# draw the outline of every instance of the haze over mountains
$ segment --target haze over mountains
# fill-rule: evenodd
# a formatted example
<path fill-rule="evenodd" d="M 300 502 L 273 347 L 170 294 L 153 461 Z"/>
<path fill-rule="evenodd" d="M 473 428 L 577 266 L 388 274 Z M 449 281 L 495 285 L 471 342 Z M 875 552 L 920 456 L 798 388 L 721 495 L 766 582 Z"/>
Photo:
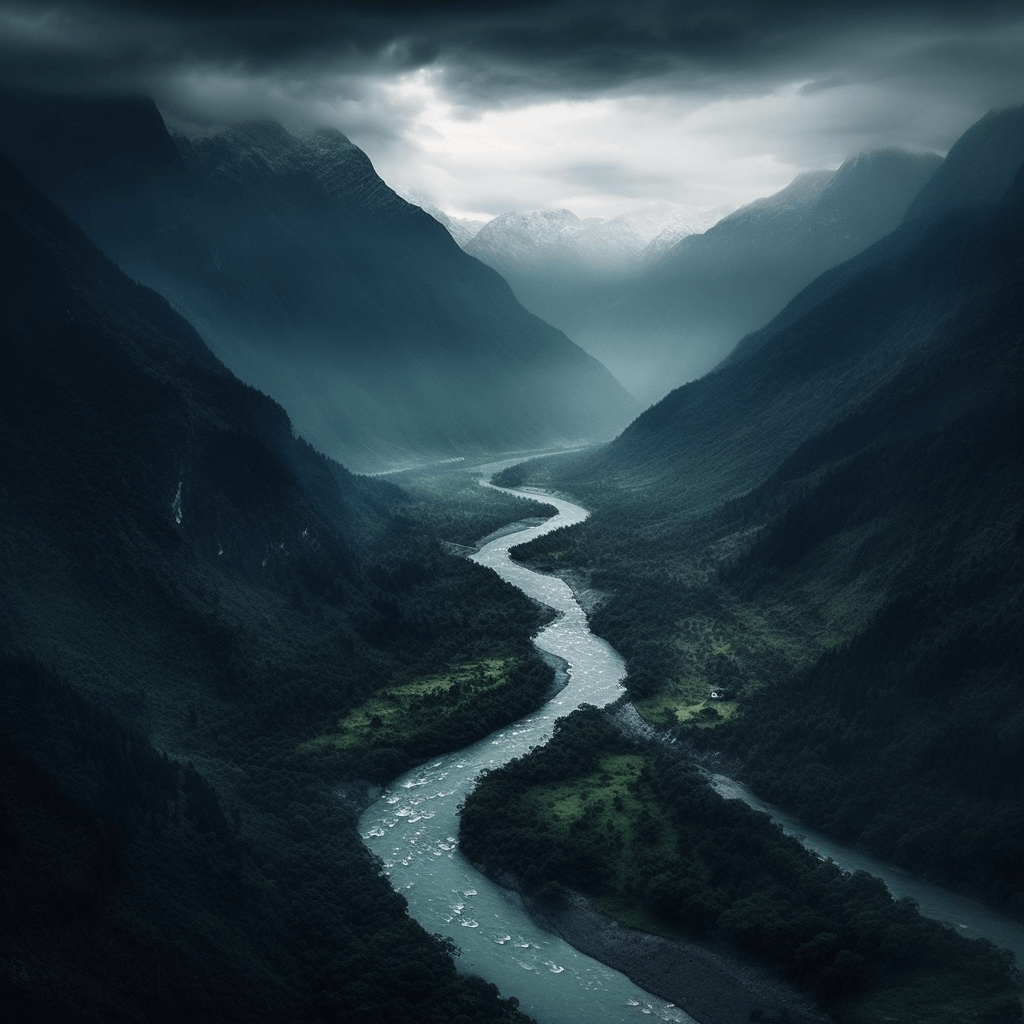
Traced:
<path fill-rule="evenodd" d="M 747 333 L 767 321 L 820 272 L 852 256 L 897 226 L 909 205 L 940 164 L 939 157 L 883 152 L 854 157 L 837 170 L 803 174 L 780 193 L 754 202 L 724 217 L 711 210 L 688 225 L 679 221 L 644 246 L 625 223 L 613 233 L 614 222 L 590 226 L 565 210 L 504 215 L 483 228 L 464 248 L 501 272 L 523 303 L 600 359 L 645 406 L 661 398 L 671 389 L 710 370 Z"/>
<path fill-rule="evenodd" d="M 706 230 L 732 209 L 728 207 L 684 207 L 668 203 L 649 203 L 612 219 L 591 218 L 581 219 L 567 209 L 508 212 L 480 225 L 467 242 L 460 242 L 466 250 L 497 270 L 514 283 L 515 288 L 528 294 L 541 283 L 537 280 L 544 272 L 565 275 L 568 287 L 578 286 L 586 279 L 585 274 L 612 279 L 631 275 L 637 267 L 653 260 L 683 237 Z"/>
<path fill-rule="evenodd" d="M 955 184 L 965 163 L 977 167 L 979 154 L 964 144 L 934 179 L 935 213 L 922 212 L 855 257 L 819 276 L 763 328 L 748 335 L 715 371 L 676 390 L 638 417 L 622 435 L 596 456 L 603 474 L 640 480 L 664 474 L 682 507 L 694 511 L 696 495 L 710 503 L 739 494 L 816 432 L 840 420 L 917 360 L 926 360 L 973 300 L 1010 331 L 1015 325 L 1014 285 L 1019 268 L 988 255 L 982 247 L 981 224 L 992 239 L 988 245 L 1009 244 L 1017 215 L 1019 181 L 1005 181 L 1005 170 L 994 166 L 978 190 L 1001 197 L 996 212 L 976 213 L 974 195 L 965 203 L 955 203 Z M 1013 139 L 1020 111 L 1010 112 L 1003 121 L 1004 139 Z M 983 388 L 972 400 L 983 404 L 987 393 Z"/>
<path fill-rule="evenodd" d="M 635 413 L 638 406 L 603 367 L 553 328 L 522 309 L 500 277 L 463 253 L 434 220 L 395 195 L 377 176 L 366 156 L 337 131 L 319 131 L 299 138 L 270 123 L 171 135 L 149 100 L 95 101 L 8 96 L 0 106 L 0 144 L 23 171 L 78 220 L 128 274 L 160 291 L 189 319 L 231 370 L 284 404 L 297 430 L 320 449 L 356 469 L 382 469 L 414 461 L 572 443 L 614 435 Z"/>
<path fill-rule="evenodd" d="M 913 870 L 1024 912 L 1024 874 L 1019 837 L 1024 826 L 1024 708 L 1021 580 L 1024 569 L 1024 362 L 1024 142 L 1019 108 L 991 116 L 965 134 L 903 225 L 852 259 L 820 276 L 713 372 L 670 393 L 598 453 L 526 478 L 585 496 L 597 511 L 575 538 L 541 541 L 523 553 L 543 564 L 591 567 L 592 585 L 615 594 L 594 624 L 628 658 L 630 692 L 647 715 L 666 724 L 694 723 L 712 686 L 737 695 L 740 715 L 705 742 L 728 756 L 762 794 L 807 820 Z M 644 541 L 624 548 L 617 524 L 625 520 Z"/>
<path fill-rule="evenodd" d="M 307 437 L 357 468 L 613 434 L 637 407 L 599 363 L 520 306 L 502 280 L 381 182 L 365 155 L 336 131 L 295 136 L 270 123 L 170 133 L 149 101 L 7 100 L 0 104 L 0 139 L 37 185 L 0 157 L 0 451 L 0 1002 L 18 1023 L 194 1020 L 470 1022 L 527 1024 L 513 1002 L 454 966 L 450 947 L 416 927 L 357 837 L 356 808 L 371 786 L 531 712 L 553 684 L 529 643 L 542 618 L 533 604 L 440 542 L 467 544 L 537 509 L 454 474 L 438 486 L 444 500 L 351 473 L 307 444 Z M 1024 701 L 1022 697 L 1024 200 L 1024 107 L 991 115 L 966 133 L 944 162 L 883 152 L 810 177 L 672 246 L 617 296 L 651 327 L 737 307 L 734 321 L 780 302 L 712 373 L 675 390 L 635 418 L 611 443 L 536 473 L 594 509 L 586 525 L 553 533 L 527 555 L 609 594 L 591 621 L 628 659 L 628 697 L 656 729 L 681 731 L 686 744 L 655 744 L 665 756 L 722 755 L 763 792 L 834 834 L 862 843 L 908 868 L 1024 915 Z M 753 935 L 816 972 L 863 980 L 854 937 L 827 933 L 778 886 L 730 907 L 701 887 L 715 876 L 759 875 L 763 848 L 751 834 L 721 846 L 712 794 L 701 878 L 651 834 L 663 827 L 660 808 L 634 830 L 603 787 L 600 814 L 622 815 L 589 866 L 635 881 L 676 926 L 750 950 Z M 898 1004 L 933 1022 L 949 1021 L 940 980 L 900 975 L 898 939 L 875 959 L 894 957 Z M 978 1024 L 1021 1020 L 1009 970 L 996 1007 L 973 1003 L 956 1020 Z M 543 222 L 553 249 L 570 237 L 568 264 L 590 230 L 560 213 Z M 623 850 L 659 857 L 658 872 L 617 871 Z M 843 260 L 786 298 L 822 260 Z M 366 724 L 353 744 L 339 738 L 350 718 Z M 678 793 L 669 771 L 647 781 Z M 711 707 L 711 685 L 737 698 Z M 550 857 L 528 871 L 543 886 Z"/>

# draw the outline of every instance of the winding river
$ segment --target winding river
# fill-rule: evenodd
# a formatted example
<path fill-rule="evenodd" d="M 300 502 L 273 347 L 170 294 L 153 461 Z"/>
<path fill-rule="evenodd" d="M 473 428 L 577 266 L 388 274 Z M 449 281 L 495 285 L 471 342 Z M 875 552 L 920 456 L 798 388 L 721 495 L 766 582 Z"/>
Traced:
<path fill-rule="evenodd" d="M 458 807 L 482 771 L 505 763 L 550 739 L 555 721 L 583 703 L 604 706 L 621 696 L 625 666 L 619 653 L 589 631 L 586 617 L 565 582 L 529 570 L 509 560 L 509 549 L 559 528 L 584 521 L 588 514 L 583 508 L 561 499 L 518 491 L 556 507 L 559 514 L 544 523 L 501 536 L 483 545 L 472 558 L 559 614 L 535 639 L 536 647 L 567 663 L 568 684 L 537 712 L 467 748 L 431 761 L 398 778 L 361 817 L 360 830 L 369 848 L 380 858 L 394 888 L 406 897 L 411 915 L 429 932 L 451 937 L 462 951 L 460 966 L 496 984 L 504 996 L 515 996 L 523 1009 L 543 1024 L 627 1024 L 643 1018 L 688 1023 L 694 1019 L 674 1005 L 642 991 L 625 976 L 584 955 L 531 922 L 517 896 L 487 880 L 458 852 Z M 922 911 L 1014 949 L 1020 961 L 1024 955 L 1024 929 L 971 903 L 973 917 L 967 918 L 963 900 L 930 886 L 927 901 L 916 890 L 898 889 L 883 875 L 892 890 L 919 899 Z M 819 836 L 823 853 L 847 868 L 867 866 L 861 856 Z M 718 775 L 711 781 L 724 796 L 742 798 L 778 818 L 780 813 L 758 801 L 733 781 Z M 782 825 L 806 840 L 809 833 L 785 818 Z M 847 852 L 860 859 L 855 864 L 843 860 Z M 492 473 L 503 463 L 478 469 Z M 996 932 L 987 927 L 996 918 Z"/>
<path fill-rule="evenodd" d="M 545 495 L 543 501 L 558 508 L 558 514 L 544 523 L 489 541 L 472 558 L 560 614 L 534 638 L 537 647 L 567 663 L 568 681 L 565 687 L 536 713 L 460 751 L 428 762 L 396 780 L 361 817 L 360 830 L 369 848 L 380 857 L 394 887 L 406 897 L 411 915 L 429 932 L 451 937 L 461 950 L 460 966 L 496 984 L 504 995 L 517 997 L 523 1009 L 543 1024 L 622 1024 L 646 1018 L 685 1023 L 694 1020 L 680 1009 L 641 990 L 625 976 L 584 955 L 533 923 L 515 896 L 478 873 L 457 850 L 458 806 L 483 770 L 501 765 L 550 739 L 555 722 L 582 703 L 604 706 L 623 694 L 624 661 L 607 643 L 590 633 L 585 616 L 565 582 L 527 570 L 509 560 L 508 549 L 563 526 L 582 522 L 589 514 L 579 506 Z"/>
<path fill-rule="evenodd" d="M 727 799 L 741 799 L 753 808 L 767 813 L 788 834 L 795 836 L 806 847 L 834 861 L 846 871 L 864 870 L 880 878 L 896 898 L 909 897 L 916 902 L 922 915 L 950 924 L 967 937 L 987 939 L 1014 953 L 1018 967 L 1024 968 L 1024 925 L 979 903 L 923 880 L 863 851 L 839 843 L 753 795 L 744 785 L 723 775 L 713 774 L 709 778 L 714 789 Z"/>

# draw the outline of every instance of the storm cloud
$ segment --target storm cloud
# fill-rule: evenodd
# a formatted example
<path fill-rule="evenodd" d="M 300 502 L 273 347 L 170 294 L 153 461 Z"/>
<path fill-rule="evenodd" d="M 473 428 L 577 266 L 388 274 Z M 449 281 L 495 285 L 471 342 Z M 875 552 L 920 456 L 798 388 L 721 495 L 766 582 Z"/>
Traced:
<path fill-rule="evenodd" d="M 856 151 L 887 146 L 944 151 L 969 124 L 990 109 L 1024 102 L 1024 13 L 1019 2 L 805 2 L 649 2 L 389 3 L 171 2 L 125 3 L 118 0 L 66 0 L 60 3 L 0 1 L 0 75 L 6 84 L 72 92 L 140 92 L 152 95 L 167 114 L 189 121 L 271 117 L 293 125 L 331 123 L 362 145 L 392 184 L 421 188 L 450 210 L 493 213 L 512 207 L 571 205 L 579 212 L 615 212 L 640 198 L 699 202 L 742 201 L 775 188 L 804 168 L 833 166 Z"/>

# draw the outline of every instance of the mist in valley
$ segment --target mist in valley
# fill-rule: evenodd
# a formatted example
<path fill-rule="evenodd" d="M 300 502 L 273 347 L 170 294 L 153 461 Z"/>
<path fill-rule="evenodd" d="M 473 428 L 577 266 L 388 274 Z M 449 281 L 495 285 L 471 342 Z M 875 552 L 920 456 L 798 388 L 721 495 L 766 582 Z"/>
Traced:
<path fill-rule="evenodd" d="M 25 4 L 0 2 L 0 448 L 0 984 L 7 1019 L 20 1022 L 261 1021 L 539 1022 L 613 1020 L 984 1023 L 1020 1021 L 1024 906 L 1021 633 L 1024 524 L 1021 334 L 1024 323 L 1024 27 L 1013 5 L 786 8 L 576 4 L 382 8 L 359 4 Z"/>

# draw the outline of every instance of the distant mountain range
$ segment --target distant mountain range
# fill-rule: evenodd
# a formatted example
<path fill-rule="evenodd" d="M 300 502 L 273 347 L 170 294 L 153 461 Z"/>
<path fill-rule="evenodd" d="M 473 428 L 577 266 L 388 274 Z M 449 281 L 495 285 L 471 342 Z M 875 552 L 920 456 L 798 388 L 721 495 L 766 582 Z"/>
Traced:
<path fill-rule="evenodd" d="M 776 195 L 754 202 L 726 216 L 720 211 L 694 211 L 695 218 L 678 218 L 654 239 L 644 240 L 629 221 L 592 224 L 564 210 L 504 215 L 481 229 L 464 247 L 504 275 L 522 302 L 601 360 L 645 406 L 661 398 L 671 389 L 710 370 L 745 334 L 766 322 L 820 272 L 852 256 L 896 227 L 910 204 L 941 163 L 940 157 L 881 152 L 854 157 L 838 170 L 806 173 Z"/>
<path fill-rule="evenodd" d="M 730 759 L 761 792 L 811 823 L 917 871 L 1024 912 L 1024 872 L 1019 837 L 1024 820 L 1024 708 L 1020 582 L 1024 569 L 1024 157 L 1023 108 L 989 115 L 962 137 L 900 227 L 852 258 L 819 276 L 714 371 L 675 390 L 642 414 L 610 445 L 544 478 L 544 483 L 584 496 L 596 510 L 581 535 L 558 551 L 558 566 L 595 566 L 592 585 L 616 594 L 594 623 L 628 658 L 630 694 L 659 721 L 677 722 L 675 707 L 700 709 L 711 685 L 738 694 L 737 718 L 700 740 Z M 619 524 L 629 521 L 639 542 L 624 546 Z M 822 182 L 810 179 L 803 190 L 822 196 Z"/>
<path fill-rule="evenodd" d="M 611 277 L 630 276 L 640 266 L 651 261 L 682 238 L 705 230 L 731 211 L 731 207 L 684 207 L 664 202 L 647 204 L 612 219 L 592 218 L 581 219 L 567 209 L 541 210 L 504 213 L 479 227 L 468 242 L 460 242 L 467 251 L 498 271 L 512 283 L 515 290 L 531 297 L 543 274 L 555 272 L 567 275 L 567 283 L 572 287 L 573 273 L 580 275 L 575 285 L 583 284 L 586 273 Z"/>
<path fill-rule="evenodd" d="M 603 366 L 551 327 L 523 309 L 499 277 L 463 252 L 433 219 L 400 198 L 379 179 L 365 155 L 338 131 L 318 131 L 299 137 L 269 123 L 170 133 L 148 99 L 93 100 L 6 96 L 0 104 L 0 150 L 69 213 L 128 274 L 158 290 L 194 325 L 218 356 L 242 378 L 283 403 L 297 431 L 321 450 L 357 470 L 378 470 L 422 460 L 579 442 L 614 435 L 638 411 L 635 403 Z"/>

